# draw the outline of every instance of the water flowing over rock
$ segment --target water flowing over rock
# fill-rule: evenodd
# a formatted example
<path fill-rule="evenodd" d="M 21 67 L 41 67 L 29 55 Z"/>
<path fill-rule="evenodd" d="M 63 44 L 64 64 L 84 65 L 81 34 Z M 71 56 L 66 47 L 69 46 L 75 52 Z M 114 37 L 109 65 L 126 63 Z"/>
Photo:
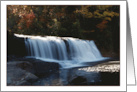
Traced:
<path fill-rule="evenodd" d="M 25 38 L 25 42 L 26 48 L 28 52 L 28 56 L 43 60 L 49 62 L 58 62 L 63 67 L 74 67 L 79 66 L 84 62 L 94 62 L 106 59 L 108 58 L 102 57 L 102 56 L 100 52 L 96 46 L 94 42 L 95 41 L 84 40 L 76 38 L 68 37 L 63 37 L 47 36 L 43 37 L 39 36 L 33 36 L 21 35 L 15 34 L 15 36 L 21 37 Z"/>

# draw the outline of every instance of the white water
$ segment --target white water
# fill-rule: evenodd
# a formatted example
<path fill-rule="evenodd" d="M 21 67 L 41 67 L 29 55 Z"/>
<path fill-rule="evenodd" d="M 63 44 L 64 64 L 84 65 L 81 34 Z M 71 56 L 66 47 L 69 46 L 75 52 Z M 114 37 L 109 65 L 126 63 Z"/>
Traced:
<path fill-rule="evenodd" d="M 21 35 L 15 34 L 15 36 L 26 38 L 25 40 L 25 44 L 28 52 L 28 56 L 30 56 L 39 59 L 49 62 L 57 62 L 63 66 L 61 67 L 74 67 L 79 66 L 84 62 L 94 62 L 106 59 L 108 58 L 102 57 L 102 56 L 100 52 L 96 46 L 94 42 L 94 41 L 83 40 L 75 38 L 68 37 L 64 37 L 46 36 L 47 37 L 33 36 Z"/>

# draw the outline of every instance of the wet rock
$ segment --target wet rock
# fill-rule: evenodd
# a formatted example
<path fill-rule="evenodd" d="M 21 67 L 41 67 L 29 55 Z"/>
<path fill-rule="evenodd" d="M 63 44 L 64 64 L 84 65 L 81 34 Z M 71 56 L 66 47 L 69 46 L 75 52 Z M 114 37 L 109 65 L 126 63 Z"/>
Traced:
<path fill-rule="evenodd" d="M 87 85 L 87 79 L 86 78 L 82 76 L 79 76 L 71 80 L 69 84 L 72 85 Z"/>
<path fill-rule="evenodd" d="M 35 75 L 40 76 L 38 77 L 43 77 L 48 76 L 53 73 L 57 73 L 59 70 L 59 64 L 58 63 L 50 62 L 46 62 L 38 60 L 37 60 L 33 62 L 32 62 L 35 73 Z"/>
<path fill-rule="evenodd" d="M 15 83 L 15 86 L 24 86 L 28 85 L 28 86 L 32 84 L 28 82 L 24 80 L 25 81 L 19 81 Z"/>
<path fill-rule="evenodd" d="M 27 61 L 18 61 L 21 63 L 17 63 L 16 66 L 22 69 L 32 73 L 33 73 L 34 75 L 35 71 L 34 67 L 32 63 Z"/>
<path fill-rule="evenodd" d="M 18 67 L 17 68 L 17 64 L 21 63 L 23 62 L 19 62 L 15 61 L 17 62 L 13 61 L 15 62 L 9 62 L 7 65 L 7 85 L 30 85 L 34 82 L 38 80 L 38 77 L 35 75 L 29 72 Z"/>
<path fill-rule="evenodd" d="M 30 60 L 28 61 L 15 61 L 7 62 L 7 85 L 31 85 L 39 79 L 43 77 L 50 76 L 51 74 L 55 74 L 58 73 L 59 68 L 59 64 L 50 62 L 46 62 L 38 60 L 33 60 L 35 61 Z"/>

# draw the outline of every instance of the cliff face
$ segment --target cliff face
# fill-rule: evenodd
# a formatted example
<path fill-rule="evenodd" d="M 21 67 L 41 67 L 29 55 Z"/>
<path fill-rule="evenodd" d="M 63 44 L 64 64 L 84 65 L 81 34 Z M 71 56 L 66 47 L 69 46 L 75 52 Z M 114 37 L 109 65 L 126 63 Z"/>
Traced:
<path fill-rule="evenodd" d="M 27 55 L 24 41 L 24 38 L 19 38 L 15 36 L 13 36 L 15 35 L 8 32 L 7 35 L 7 55 L 14 55 L 19 56 L 23 56 Z"/>

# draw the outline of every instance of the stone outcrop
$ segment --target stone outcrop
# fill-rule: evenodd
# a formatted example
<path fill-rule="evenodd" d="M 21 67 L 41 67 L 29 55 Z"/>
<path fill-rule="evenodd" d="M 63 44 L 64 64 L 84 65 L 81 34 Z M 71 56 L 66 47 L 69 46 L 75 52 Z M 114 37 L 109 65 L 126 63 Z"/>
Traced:
<path fill-rule="evenodd" d="M 39 79 L 43 77 L 44 77 L 48 76 L 53 73 L 58 72 L 59 66 L 57 63 L 51 63 L 37 60 L 33 61 L 29 60 L 31 61 L 11 61 L 7 63 L 7 85 L 31 85 Z"/>

